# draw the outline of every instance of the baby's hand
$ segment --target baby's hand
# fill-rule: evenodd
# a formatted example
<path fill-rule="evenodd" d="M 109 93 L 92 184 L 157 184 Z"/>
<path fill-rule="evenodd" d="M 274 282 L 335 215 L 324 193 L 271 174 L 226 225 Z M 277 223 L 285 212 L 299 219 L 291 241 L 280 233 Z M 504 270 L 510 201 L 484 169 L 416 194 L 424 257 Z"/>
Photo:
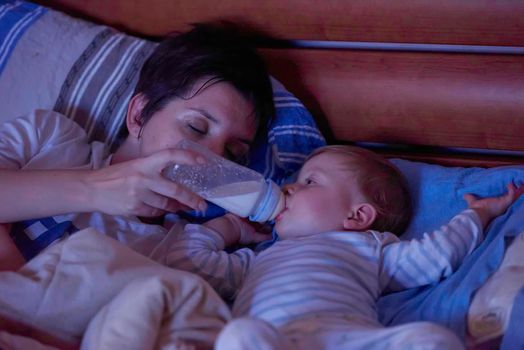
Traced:
<path fill-rule="evenodd" d="M 204 226 L 214 230 L 222 236 L 226 247 L 237 244 L 242 244 L 259 243 L 272 237 L 259 228 L 261 227 L 254 228 L 253 224 L 230 213 L 228 213 L 221 217 L 216 218 L 205 223 Z"/>
<path fill-rule="evenodd" d="M 517 189 L 513 183 L 507 185 L 508 192 L 506 194 L 496 197 L 489 197 L 480 199 L 472 194 L 468 194 L 464 195 L 464 199 L 468 202 L 468 207 L 476 211 L 480 218 L 484 227 L 486 227 L 489 222 L 496 217 L 503 214 L 511 204 L 519 198 L 524 192 L 524 185 L 520 185 Z"/>
<path fill-rule="evenodd" d="M 223 216 L 232 222 L 238 229 L 239 235 L 238 243 L 244 245 L 261 242 L 270 238 L 269 234 L 259 232 L 254 226 L 254 224 L 233 214 L 228 213 Z"/>

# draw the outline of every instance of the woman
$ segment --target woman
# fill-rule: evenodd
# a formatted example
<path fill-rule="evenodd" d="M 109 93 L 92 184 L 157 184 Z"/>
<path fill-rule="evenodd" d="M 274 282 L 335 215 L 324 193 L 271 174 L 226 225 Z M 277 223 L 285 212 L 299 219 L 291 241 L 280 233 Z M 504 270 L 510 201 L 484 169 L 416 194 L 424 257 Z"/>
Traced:
<path fill-rule="evenodd" d="M 49 230 L 58 230 L 54 238 L 91 226 L 127 244 L 154 233 L 162 232 L 167 228 L 143 222 L 139 217 L 157 217 L 167 213 L 189 208 L 203 210 L 207 206 L 199 196 L 161 176 L 162 169 L 173 163 L 192 163 L 200 161 L 194 153 L 174 148 L 181 139 L 190 139 L 207 147 L 216 153 L 237 159 L 245 155 L 258 134 L 263 132 L 274 110 L 270 80 L 262 59 L 231 29 L 200 25 L 187 33 L 167 38 L 154 51 L 143 67 L 126 115 L 127 134 L 119 148 L 111 155 L 102 143 L 88 143 L 84 132 L 73 122 L 57 113 L 49 111 L 36 111 L 28 116 L 0 126 L 0 223 L 10 223 L 53 215 Z M 15 269 L 51 242 L 39 242 L 38 233 L 28 222 L 11 225 L 3 224 L 0 228 L 0 253 L 4 260 L 4 268 Z M 19 247 L 28 243 L 39 243 L 23 252 L 22 257 L 9 238 L 9 231 Z"/>

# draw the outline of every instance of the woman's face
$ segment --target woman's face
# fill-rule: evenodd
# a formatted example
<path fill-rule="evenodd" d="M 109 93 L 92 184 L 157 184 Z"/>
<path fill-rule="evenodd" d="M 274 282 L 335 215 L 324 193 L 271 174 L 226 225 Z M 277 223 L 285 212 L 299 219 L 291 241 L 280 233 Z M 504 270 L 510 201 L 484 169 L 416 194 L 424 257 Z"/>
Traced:
<path fill-rule="evenodd" d="M 188 99 L 175 99 L 171 101 L 161 110 L 152 115 L 149 121 L 143 125 L 137 125 L 138 129 L 130 130 L 134 127 L 128 125 L 131 137 L 136 136 L 136 157 L 143 157 L 163 149 L 175 147 L 182 139 L 188 139 L 206 147 L 215 153 L 234 159 L 244 156 L 248 152 L 256 132 L 257 125 L 254 115 L 253 105 L 248 101 L 231 85 L 225 82 L 218 82 L 203 89 Z M 195 90 L 199 89 L 203 82 L 195 84 Z M 139 138 L 136 131 L 140 133 Z"/>

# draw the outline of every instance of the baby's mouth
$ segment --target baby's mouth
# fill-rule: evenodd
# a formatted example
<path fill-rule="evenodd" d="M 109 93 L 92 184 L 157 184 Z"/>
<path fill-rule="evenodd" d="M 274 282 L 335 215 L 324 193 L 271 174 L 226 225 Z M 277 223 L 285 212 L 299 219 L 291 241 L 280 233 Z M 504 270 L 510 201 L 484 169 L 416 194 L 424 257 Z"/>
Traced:
<path fill-rule="evenodd" d="M 282 217 L 284 213 L 288 210 L 288 204 L 287 197 L 283 197 L 285 198 L 285 204 L 283 210 L 279 213 L 275 219 L 275 221 L 279 221 Z"/>

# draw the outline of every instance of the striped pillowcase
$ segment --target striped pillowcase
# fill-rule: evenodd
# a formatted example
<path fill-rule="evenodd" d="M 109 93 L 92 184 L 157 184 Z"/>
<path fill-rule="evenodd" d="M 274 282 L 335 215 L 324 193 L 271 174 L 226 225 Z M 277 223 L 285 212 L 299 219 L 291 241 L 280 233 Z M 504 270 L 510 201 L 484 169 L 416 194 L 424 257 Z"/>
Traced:
<path fill-rule="evenodd" d="M 53 109 L 71 118 L 85 129 L 90 140 L 102 141 L 112 146 L 123 125 L 127 105 L 139 75 L 140 68 L 156 44 L 117 31 L 109 27 L 88 22 L 70 17 L 62 13 L 23 1 L 0 0 L 0 37 L 3 43 L 0 52 L 0 105 L 3 109 L 0 115 L 0 122 L 28 113 L 37 108 Z M 325 140 L 319 131 L 312 117 L 299 100 L 285 89 L 279 82 L 273 80 L 276 115 L 269 126 L 268 139 L 262 141 L 253 149 L 247 165 L 279 183 L 298 169 L 307 155 L 314 149 L 325 144 Z"/>
<path fill-rule="evenodd" d="M 109 145 L 113 145 L 124 120 L 127 105 L 136 84 L 141 66 L 155 47 L 154 43 L 132 37 L 116 31 L 110 28 L 103 28 L 92 40 L 70 69 L 54 105 L 53 109 L 69 117 L 85 128 L 90 140 L 97 140 L 102 141 Z"/>
<path fill-rule="evenodd" d="M 0 7 L 0 73 L 2 71 L 9 58 L 12 51 L 19 39 L 31 25 L 35 21 L 46 12 L 45 8 L 29 3 L 21 2 L 5 1 Z"/>

